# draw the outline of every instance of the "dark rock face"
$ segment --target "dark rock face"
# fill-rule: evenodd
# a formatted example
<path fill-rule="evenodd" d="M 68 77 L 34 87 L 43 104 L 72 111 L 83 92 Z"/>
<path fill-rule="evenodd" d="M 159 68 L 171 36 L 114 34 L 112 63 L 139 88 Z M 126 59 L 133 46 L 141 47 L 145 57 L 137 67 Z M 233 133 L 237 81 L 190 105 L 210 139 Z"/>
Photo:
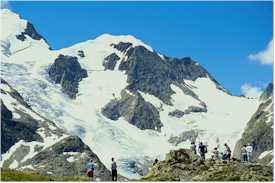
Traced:
<path fill-rule="evenodd" d="M 244 132 L 243 133 L 241 138 L 237 143 L 234 150 L 234 156 L 238 158 L 240 158 L 241 154 L 240 151 L 241 147 L 245 144 L 249 144 L 253 146 L 253 159 L 256 160 L 262 152 L 266 151 L 273 150 L 273 95 L 273 85 L 269 85 L 266 90 L 263 94 L 262 101 L 265 97 L 265 101 L 262 102 L 259 106 L 257 110 L 248 122 Z"/>
<path fill-rule="evenodd" d="M 186 108 L 185 112 L 184 110 L 185 114 L 190 114 L 192 112 L 207 112 L 207 110 L 206 105 L 202 107 L 194 106 L 189 106 L 187 110 Z"/>
<path fill-rule="evenodd" d="M 273 83 L 269 83 L 268 85 L 262 94 L 261 93 L 260 100 L 265 100 L 272 96 L 273 94 Z"/>
<path fill-rule="evenodd" d="M 82 50 L 78 50 L 78 56 L 82 58 L 86 57 L 85 56 L 84 51 Z"/>
<path fill-rule="evenodd" d="M 165 160 L 158 163 L 151 168 L 149 173 L 140 180 L 143 181 L 273 181 L 273 170 L 272 166 L 266 166 L 258 164 L 248 163 L 243 163 L 236 161 L 220 161 L 208 160 L 202 164 L 199 159 L 199 156 L 193 154 L 190 150 L 184 149 L 179 149 L 168 153 Z"/>
<path fill-rule="evenodd" d="M 184 116 L 185 113 L 183 111 L 179 110 L 175 110 L 171 112 L 170 111 L 168 115 L 171 116 L 175 117 L 180 118 L 183 116 Z"/>
<path fill-rule="evenodd" d="M 76 98 L 76 94 L 78 93 L 78 89 L 79 83 L 82 79 L 88 77 L 86 69 L 82 69 L 76 57 L 69 56 L 59 55 L 52 65 L 49 70 L 49 76 L 54 82 L 58 84 L 60 83 L 62 87 L 64 93 L 65 93 L 71 98 Z"/>
<path fill-rule="evenodd" d="M 25 30 L 25 31 L 18 35 L 16 35 L 17 39 L 22 40 L 20 41 L 24 41 L 26 39 L 26 35 L 30 36 L 32 39 L 39 40 L 43 38 L 40 34 L 38 34 L 34 27 L 31 23 L 27 22 L 27 26 Z"/>
<path fill-rule="evenodd" d="M 83 175 L 82 171 L 85 167 L 85 164 L 92 158 L 97 164 L 96 172 L 96 176 L 100 178 L 102 182 L 104 179 L 105 181 L 110 180 L 111 175 L 109 170 L 102 164 L 96 154 L 94 154 L 88 146 L 83 143 L 81 139 L 75 136 L 69 136 L 50 147 L 44 150 L 36 155 L 30 160 L 25 163 L 27 164 L 31 164 L 37 167 L 37 171 L 41 172 L 42 174 L 47 175 L 47 172 L 51 172 L 52 175 L 61 176 L 69 176 L 73 175 L 77 176 Z M 71 156 L 65 153 L 76 153 L 74 156 L 75 161 L 70 161 L 66 160 Z"/>
<path fill-rule="evenodd" d="M 120 117 L 122 116 L 130 123 L 134 125 L 143 130 L 144 129 L 150 129 L 157 130 L 159 131 L 162 126 L 163 126 L 160 120 L 159 112 L 158 111 L 152 104 L 145 101 L 142 96 L 138 93 L 136 93 L 132 95 L 123 90 L 121 93 L 121 97 L 122 96 L 120 100 L 115 99 L 109 102 L 102 110 L 102 114 L 106 117 L 112 120 L 116 120 Z"/>
<path fill-rule="evenodd" d="M 121 42 L 117 44 L 111 44 L 111 46 L 112 46 L 118 50 L 122 52 L 125 52 L 128 48 L 132 46 L 132 43 L 126 42 Z"/>
<path fill-rule="evenodd" d="M 4 104 L 2 100 L 1 101 L 1 154 L 5 153 L 7 150 L 20 140 L 23 140 L 27 142 L 36 141 L 42 141 L 42 138 L 35 132 L 38 128 L 37 122 L 29 116 L 25 115 L 25 117 L 19 120 L 13 120 L 12 117 L 12 113 Z M 23 116 L 23 114 L 20 115 Z"/>
<path fill-rule="evenodd" d="M 104 65 L 105 70 L 114 70 L 115 67 L 117 62 L 120 58 L 120 57 L 116 55 L 118 54 L 113 53 L 111 54 L 105 58 L 103 62 L 103 67 Z"/>
<path fill-rule="evenodd" d="M 191 130 L 183 132 L 180 135 L 169 138 L 168 142 L 174 144 L 176 147 L 179 144 L 188 140 L 192 142 L 195 142 L 198 136 L 198 131 L 196 130 Z"/>
<path fill-rule="evenodd" d="M 183 79 L 189 79 L 194 80 L 200 77 L 210 77 L 216 84 L 216 82 L 206 70 L 195 62 L 188 58 L 179 59 L 166 57 L 164 61 L 156 52 L 151 52 L 142 46 L 138 46 L 133 48 L 129 48 L 127 51 L 127 59 L 120 64 L 119 67 L 120 70 L 125 71 L 128 76 L 127 81 L 130 84 L 126 87 L 131 91 L 135 91 L 139 90 L 143 92 L 148 93 L 157 97 L 167 104 L 172 105 L 171 101 L 171 96 L 174 92 L 169 85 L 173 84 L 181 88 L 183 92 L 196 98 L 197 97 L 188 86 L 184 84 Z"/>

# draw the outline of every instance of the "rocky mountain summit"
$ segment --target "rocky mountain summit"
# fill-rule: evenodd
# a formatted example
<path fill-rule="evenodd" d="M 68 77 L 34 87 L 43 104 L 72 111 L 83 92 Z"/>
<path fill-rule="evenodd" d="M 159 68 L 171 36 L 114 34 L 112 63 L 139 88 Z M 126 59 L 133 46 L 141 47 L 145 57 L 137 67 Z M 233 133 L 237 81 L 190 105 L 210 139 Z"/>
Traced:
<path fill-rule="evenodd" d="M 233 96 L 218 83 L 214 77 L 201 64 L 189 57 L 175 58 L 162 55 L 142 41 L 130 35 L 116 35 L 104 34 L 96 38 L 75 44 L 69 47 L 53 51 L 48 44 L 29 22 L 10 10 L 1 9 L 0 14 L 5 34 L 1 35 L 1 76 L 17 93 L 2 83 L 5 94 L 1 95 L 5 130 L 7 141 L 3 146 L 4 167 L 19 169 L 31 168 L 41 171 L 41 173 L 66 174 L 66 169 L 71 166 L 70 174 L 76 174 L 85 155 L 94 157 L 93 152 L 97 153 L 98 159 L 109 169 L 111 157 L 116 158 L 120 173 L 128 178 L 139 177 L 146 173 L 148 164 L 157 157 L 162 157 L 172 149 L 183 148 L 190 145 L 190 141 L 202 140 L 208 143 L 210 149 L 226 141 L 232 148 L 240 137 L 247 123 L 259 105 L 259 100 Z M 50 153 L 54 155 L 50 163 L 45 159 Z M 59 163 L 60 167 L 52 170 L 55 160 Z M 70 153 L 63 145 L 70 147 Z M 15 137 L 10 133 L 16 133 Z"/>
<path fill-rule="evenodd" d="M 166 160 L 159 162 L 153 166 L 148 174 L 141 179 L 143 181 L 273 181 L 273 168 L 270 166 L 262 165 L 255 163 L 242 163 L 238 161 L 220 161 L 208 160 L 204 163 L 201 163 L 198 156 L 191 153 L 190 150 L 184 149 L 178 149 L 180 150 L 170 151 L 166 156 Z"/>

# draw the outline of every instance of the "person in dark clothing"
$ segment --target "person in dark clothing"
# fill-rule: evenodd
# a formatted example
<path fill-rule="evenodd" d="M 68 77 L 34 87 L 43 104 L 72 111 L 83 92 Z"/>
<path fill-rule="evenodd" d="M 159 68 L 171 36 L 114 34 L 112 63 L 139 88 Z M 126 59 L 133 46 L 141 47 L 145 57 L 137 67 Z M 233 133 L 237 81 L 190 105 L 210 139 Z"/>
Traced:
<path fill-rule="evenodd" d="M 196 154 L 197 154 L 196 147 L 195 141 L 194 143 L 192 140 L 190 148 L 193 153 Z"/>
<path fill-rule="evenodd" d="M 201 161 L 204 162 L 205 160 L 205 154 L 207 153 L 207 149 L 206 145 L 204 145 L 201 141 L 198 147 L 199 153 L 201 157 Z"/>
<path fill-rule="evenodd" d="M 117 181 L 117 166 L 115 161 L 113 157 L 111 160 L 112 160 L 111 166 L 112 180 L 113 181 Z"/>
<path fill-rule="evenodd" d="M 224 144 L 225 148 L 225 160 L 230 160 L 231 158 L 231 150 L 227 144 L 226 143 Z"/>

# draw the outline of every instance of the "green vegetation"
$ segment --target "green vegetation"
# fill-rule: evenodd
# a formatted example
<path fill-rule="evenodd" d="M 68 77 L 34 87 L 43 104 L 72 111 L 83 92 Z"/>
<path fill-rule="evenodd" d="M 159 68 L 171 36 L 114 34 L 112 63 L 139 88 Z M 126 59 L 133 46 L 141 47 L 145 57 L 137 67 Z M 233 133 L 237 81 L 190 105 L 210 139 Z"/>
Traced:
<path fill-rule="evenodd" d="M 62 177 L 46 176 L 39 175 L 37 172 L 31 171 L 21 171 L 9 169 L 1 169 L 1 181 L 89 181 L 91 180 L 87 177 L 83 176 L 66 176 Z"/>

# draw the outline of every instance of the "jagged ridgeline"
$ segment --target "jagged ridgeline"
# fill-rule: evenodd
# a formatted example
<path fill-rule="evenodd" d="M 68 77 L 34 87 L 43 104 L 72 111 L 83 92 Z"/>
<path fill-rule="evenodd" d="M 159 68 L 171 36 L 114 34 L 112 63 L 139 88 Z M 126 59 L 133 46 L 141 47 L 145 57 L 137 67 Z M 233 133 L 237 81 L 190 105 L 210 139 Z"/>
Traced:
<path fill-rule="evenodd" d="M 41 174 L 49 176 L 62 175 L 82 175 L 81 170 L 89 159 L 94 159 L 98 165 L 97 175 L 102 180 L 109 180 L 110 158 L 115 157 L 120 173 L 124 176 L 130 178 L 139 178 L 148 172 L 155 158 L 162 158 L 169 150 L 189 146 L 191 141 L 203 141 L 207 143 L 210 150 L 216 146 L 222 146 L 225 141 L 233 148 L 245 129 L 244 139 L 252 139 L 249 131 L 255 129 L 260 135 L 256 138 L 258 145 L 254 156 L 259 158 L 273 149 L 270 145 L 272 140 L 261 140 L 270 137 L 271 127 L 265 108 L 270 105 L 269 96 L 271 92 L 270 88 L 262 95 L 261 100 L 233 96 L 219 84 L 213 76 L 201 65 L 190 57 L 176 58 L 162 55 L 140 40 L 130 35 L 117 36 L 104 34 L 95 39 L 75 44 L 69 47 L 57 50 L 52 50 L 46 41 L 35 29 L 33 25 L 9 10 L 0 9 L 1 18 L 5 35 L 1 35 L 1 93 L 2 157 L 1 166 L 5 168 L 37 171 Z M 252 118 L 266 122 L 261 131 L 258 125 L 247 123 Z M 261 102 L 260 111 L 265 110 L 253 116 Z"/>

